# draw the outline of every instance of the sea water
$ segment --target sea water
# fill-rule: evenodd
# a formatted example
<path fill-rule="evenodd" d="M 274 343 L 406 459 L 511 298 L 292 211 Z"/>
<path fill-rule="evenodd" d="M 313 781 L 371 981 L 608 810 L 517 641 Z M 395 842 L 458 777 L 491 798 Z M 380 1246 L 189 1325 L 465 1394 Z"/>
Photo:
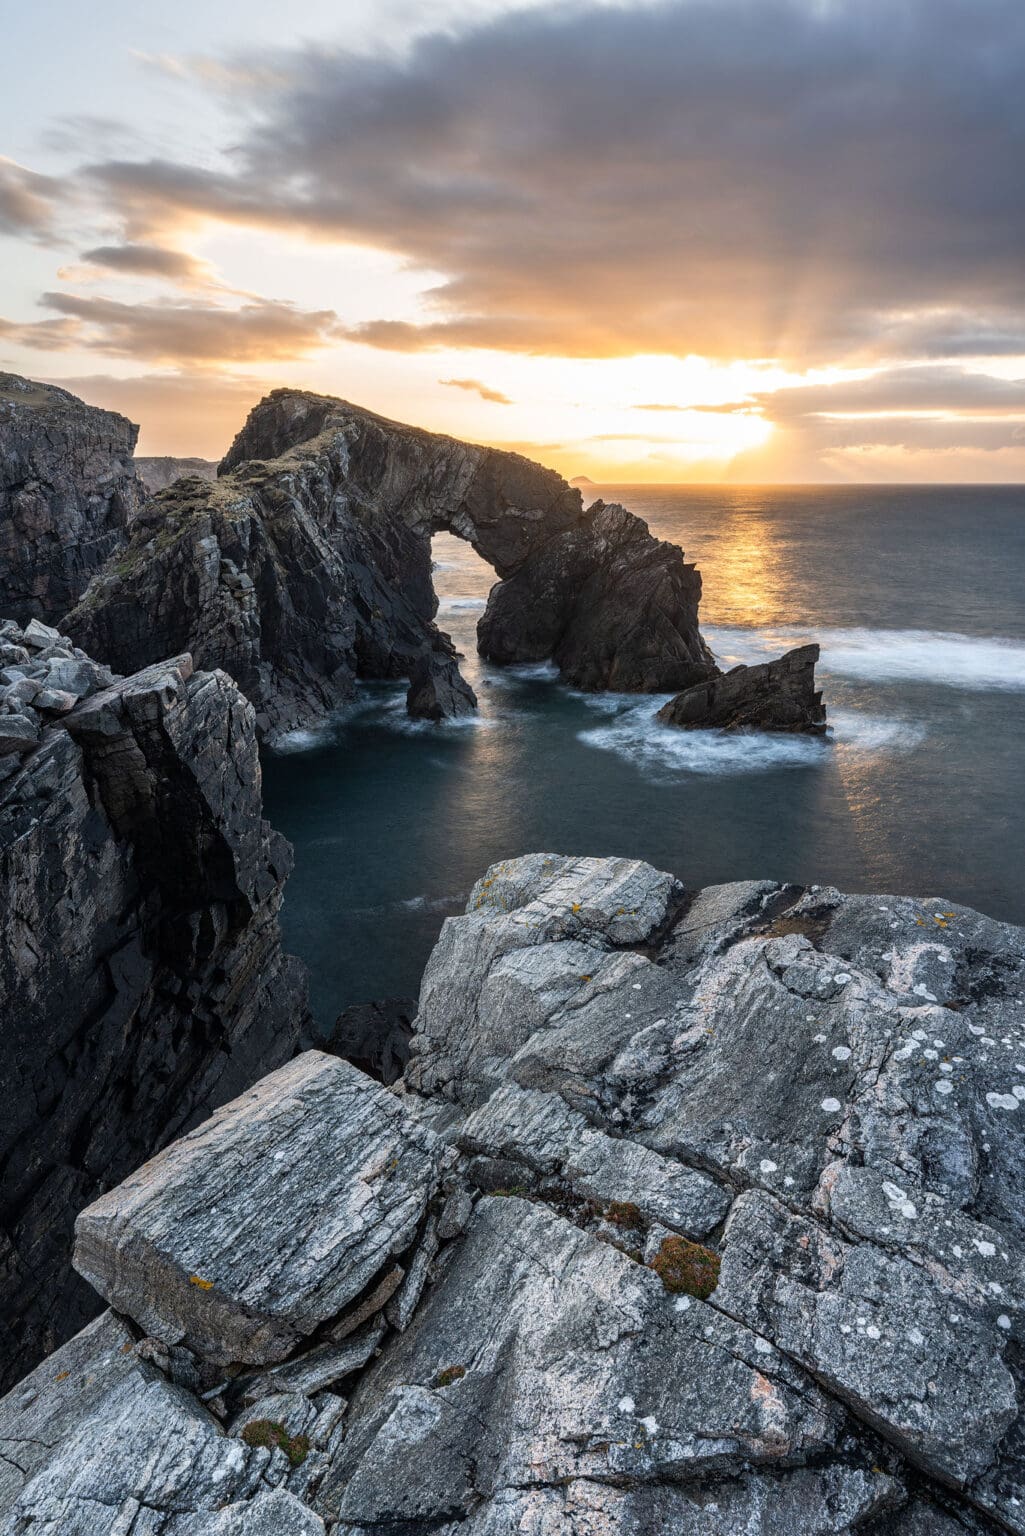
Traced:
<path fill-rule="evenodd" d="M 323 1027 L 350 1001 L 413 994 L 444 917 L 460 910 L 473 883 L 492 861 L 529 851 L 635 856 L 676 873 L 690 887 L 750 877 L 836 885 L 843 889 L 944 896 L 1014 922 L 1025 922 L 1025 487 L 617 487 L 587 491 L 624 503 L 697 562 L 703 577 L 702 630 L 723 666 L 766 659 L 813 638 L 823 646 L 819 674 L 832 730 L 830 738 L 678 731 L 654 720 L 665 696 L 583 695 L 560 684 L 549 666 L 500 669 L 482 664 L 475 650 L 475 628 L 494 576 L 466 544 L 446 535 L 434 540 L 439 625 L 454 637 L 482 707 L 476 719 L 437 726 L 407 720 L 403 685 L 363 685 L 355 702 L 321 731 L 297 734 L 264 758 L 265 813 L 296 847 L 282 918 L 287 945 L 310 966 L 315 1013 Z"/>

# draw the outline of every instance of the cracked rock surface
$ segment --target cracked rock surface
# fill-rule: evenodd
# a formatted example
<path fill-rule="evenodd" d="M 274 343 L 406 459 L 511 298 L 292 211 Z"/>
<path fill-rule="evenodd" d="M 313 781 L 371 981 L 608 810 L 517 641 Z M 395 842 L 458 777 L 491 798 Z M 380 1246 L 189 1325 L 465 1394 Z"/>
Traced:
<path fill-rule="evenodd" d="M 18 653 L 8 668 L 22 677 L 0 687 L 0 699 L 26 682 L 39 689 L 16 715 L 0 714 L 0 742 L 9 719 L 28 720 L 32 739 L 0 758 L 0 1037 L 4 1112 L 0 1136 L 0 1278 L 6 1303 L 0 1328 L 0 1373 L 8 1385 L 97 1311 L 97 1297 L 70 1269 L 73 1218 L 85 1203 L 266 1071 L 291 1056 L 308 1016 L 302 967 L 282 952 L 277 916 L 291 850 L 261 819 L 260 774 L 252 709 L 224 673 L 194 673 L 187 654 L 122 679 L 92 662 L 56 632 L 32 620 L 23 631 L 0 624 L 0 647 Z"/>
<path fill-rule="evenodd" d="M 750 882 L 687 893 L 673 877 L 633 860 L 533 855 L 493 867 L 443 931 L 424 977 L 410 1066 L 391 1090 L 315 1051 L 280 1070 L 87 1211 L 80 1222 L 82 1260 L 116 1307 L 39 1368 L 0 1405 L 0 1532 L 93 1530 L 134 1536 L 272 1529 L 384 1536 L 649 1536 L 951 1536 L 1025 1532 L 1021 1347 L 1025 1300 L 1021 1206 L 1025 1079 L 1025 933 L 945 903 Z M 119 1447 L 103 1462 L 111 1424 Z"/>
<path fill-rule="evenodd" d="M 146 496 L 131 459 L 139 430 L 122 415 L 88 406 L 66 390 L 0 372 L 0 615 L 25 624 L 34 618 L 50 622 L 60 618 L 76 601 L 97 569 L 127 541 L 127 525 Z"/>

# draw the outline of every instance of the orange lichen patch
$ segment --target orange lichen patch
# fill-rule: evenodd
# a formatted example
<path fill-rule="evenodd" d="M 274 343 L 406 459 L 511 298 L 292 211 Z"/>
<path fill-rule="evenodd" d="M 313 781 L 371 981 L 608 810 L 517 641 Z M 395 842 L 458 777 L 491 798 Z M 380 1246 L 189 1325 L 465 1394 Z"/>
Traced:
<path fill-rule="evenodd" d="M 62 1371 L 55 1376 L 55 1381 L 59 1383 L 69 1378 L 71 1373 L 68 1371 Z"/>
<path fill-rule="evenodd" d="M 214 1282 L 211 1280 L 204 1279 L 195 1274 L 189 1275 L 189 1284 L 198 1288 L 204 1291 L 208 1291 L 213 1288 Z"/>
<path fill-rule="evenodd" d="M 592 976 L 589 974 L 582 974 L 579 979 L 583 982 L 589 982 L 592 980 Z"/>
<path fill-rule="evenodd" d="M 571 907 L 571 911 L 575 914 L 581 910 L 581 902 L 574 902 Z"/>
<path fill-rule="evenodd" d="M 688 1294 L 704 1300 L 715 1290 L 719 1277 L 720 1257 L 712 1251 L 681 1237 L 672 1237 L 664 1240 L 649 1266 L 660 1278 L 666 1290 L 672 1294 Z"/>

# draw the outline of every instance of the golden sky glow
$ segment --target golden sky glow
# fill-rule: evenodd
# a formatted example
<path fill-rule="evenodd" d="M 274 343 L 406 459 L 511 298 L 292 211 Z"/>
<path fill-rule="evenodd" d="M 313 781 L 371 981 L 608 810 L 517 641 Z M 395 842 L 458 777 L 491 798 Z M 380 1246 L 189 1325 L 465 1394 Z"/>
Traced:
<path fill-rule="evenodd" d="M 61 8 L 67 43 L 45 100 L 14 66 L 0 118 L 0 368 L 56 380 L 141 422 L 140 452 L 220 456 L 249 408 L 269 388 L 288 384 L 340 395 L 396 418 L 524 452 L 566 473 L 603 482 L 1025 479 L 1025 233 L 1017 155 L 1025 31 L 1010 0 L 945 0 L 942 30 L 927 0 L 908 0 L 900 36 L 886 28 L 884 0 L 781 0 L 770 38 L 755 7 L 727 0 L 713 9 L 694 0 L 576 0 L 562 8 L 503 0 L 347 0 L 344 29 L 332 0 L 310 0 L 299 40 L 272 1 L 184 0 L 167 16 L 117 3 L 96 16 Z M 39 58 L 53 20 L 53 0 L 11 18 L 9 55 Z M 930 58 L 929 92 L 918 95 L 924 55 Z M 856 120 L 839 104 L 862 101 Z"/>

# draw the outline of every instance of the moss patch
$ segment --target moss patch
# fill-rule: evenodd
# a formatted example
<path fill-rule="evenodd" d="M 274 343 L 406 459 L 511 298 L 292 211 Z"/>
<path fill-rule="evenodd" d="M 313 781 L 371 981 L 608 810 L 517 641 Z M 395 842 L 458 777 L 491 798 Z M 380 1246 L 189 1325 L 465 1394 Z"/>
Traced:
<path fill-rule="evenodd" d="M 433 1386 L 437 1388 L 445 1388 L 466 1375 L 466 1368 L 461 1365 L 453 1365 L 438 1372 L 433 1382 Z"/>
<path fill-rule="evenodd" d="M 711 1250 L 680 1237 L 672 1237 L 664 1240 L 649 1267 L 659 1276 L 666 1290 L 672 1294 L 687 1294 L 703 1300 L 712 1294 L 718 1282 L 721 1258 Z"/>
<path fill-rule="evenodd" d="M 304 1433 L 293 1437 L 289 1434 L 283 1423 L 266 1419 L 252 1421 L 242 1429 L 241 1438 L 245 1444 L 251 1447 L 262 1447 L 272 1450 L 276 1448 L 283 1452 L 293 1467 L 301 1465 L 305 1460 L 309 1452 L 310 1446 L 309 1438 Z"/>

